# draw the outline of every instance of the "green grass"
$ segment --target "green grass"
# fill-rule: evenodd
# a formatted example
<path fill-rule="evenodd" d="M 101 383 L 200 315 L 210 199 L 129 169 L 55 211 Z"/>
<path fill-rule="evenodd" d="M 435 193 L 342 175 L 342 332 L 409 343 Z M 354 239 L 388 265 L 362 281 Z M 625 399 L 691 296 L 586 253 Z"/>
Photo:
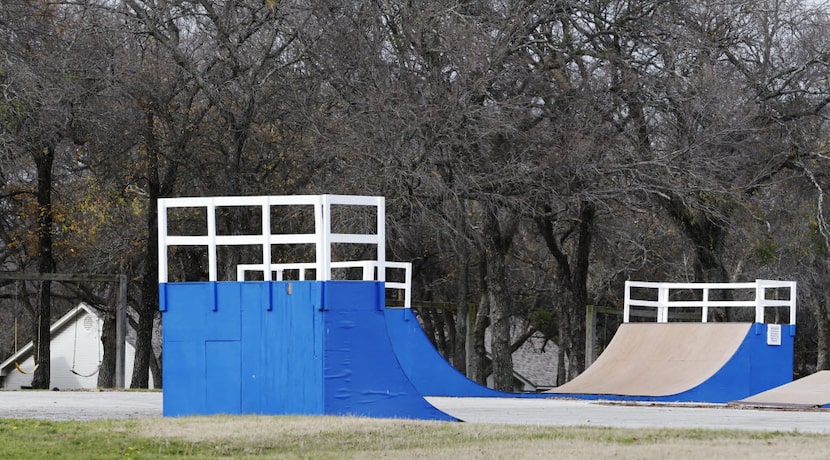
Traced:
<path fill-rule="evenodd" d="M 198 417 L 70 422 L 0 419 L 0 459 L 163 459 L 176 458 L 235 459 L 258 458 L 454 458 L 458 459 L 477 458 L 730 458 L 825 458 L 830 436 L 788 433 L 698 430 L 658 430 L 595 428 L 532 427 L 336 417 Z"/>

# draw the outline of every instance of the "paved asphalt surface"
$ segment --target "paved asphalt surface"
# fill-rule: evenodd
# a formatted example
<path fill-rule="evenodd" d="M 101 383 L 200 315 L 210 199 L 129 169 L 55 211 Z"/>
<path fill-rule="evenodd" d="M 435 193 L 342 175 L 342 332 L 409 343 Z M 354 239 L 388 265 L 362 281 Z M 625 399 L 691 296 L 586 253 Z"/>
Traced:
<path fill-rule="evenodd" d="M 143 417 L 162 417 L 162 392 L 107 391 L 47 391 L 25 390 L 11 391 L 0 391 L 0 418 L 23 418 L 57 420 L 119 419 Z"/>
<path fill-rule="evenodd" d="M 817 433 L 830 434 L 830 410 L 806 410 L 754 409 L 720 405 L 666 404 L 638 403 L 640 404 L 557 399 L 475 398 L 445 398 L 429 397 L 429 401 L 440 409 L 470 423 L 493 423 L 562 426 L 592 426 L 630 428 L 698 428 Z"/>
<path fill-rule="evenodd" d="M 830 434 L 830 410 L 780 410 L 691 405 L 620 404 L 607 402 L 555 399 L 481 398 L 444 398 L 432 397 L 428 400 L 440 409 L 470 423 L 492 423 L 557 426 L 597 426 L 639 428 L 701 428 L 776 431 L 791 431 Z M 105 391 L 0 391 L 0 418 L 22 418 L 60 420 L 118 419 L 162 416 L 162 396 L 161 392 Z"/>

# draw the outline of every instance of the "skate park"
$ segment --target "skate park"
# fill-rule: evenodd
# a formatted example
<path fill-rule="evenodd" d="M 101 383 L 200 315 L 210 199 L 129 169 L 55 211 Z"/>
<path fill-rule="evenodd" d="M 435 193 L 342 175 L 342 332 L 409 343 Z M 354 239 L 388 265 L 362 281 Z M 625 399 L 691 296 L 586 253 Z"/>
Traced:
<path fill-rule="evenodd" d="M 576 407 L 600 407 L 591 401 L 616 401 L 615 409 L 628 409 L 639 404 L 689 405 L 733 404 L 748 407 L 823 407 L 830 402 L 820 391 L 821 384 L 792 382 L 792 347 L 795 330 L 795 283 L 780 281 L 703 285 L 631 282 L 626 285 L 625 324 L 593 366 L 567 384 L 545 393 L 503 393 L 480 386 L 453 369 L 430 344 L 409 306 L 411 265 L 385 261 L 385 217 L 383 197 L 321 196 L 180 198 L 159 200 L 159 259 L 160 307 L 164 320 L 164 370 L 163 415 L 168 416 L 223 414 L 304 415 L 333 415 L 475 421 L 476 415 L 455 406 L 463 399 L 481 413 L 510 403 L 531 409 L 565 402 Z M 194 246 L 205 250 L 208 262 L 207 280 L 191 282 L 170 282 L 167 271 L 170 247 Z M 257 234 L 216 234 L 216 209 L 236 207 L 262 209 L 262 231 Z M 272 206 L 300 206 L 314 208 L 315 232 L 306 234 L 284 234 L 271 230 L 270 215 Z M 333 233 L 331 208 L 369 207 L 374 210 L 374 224 L 366 234 Z M 205 229 L 197 235 L 168 232 L 168 209 L 197 209 L 204 220 Z M 238 262 L 220 278 L 219 247 L 250 246 L 262 248 L 256 260 Z M 286 263 L 271 261 L 272 245 L 303 244 L 314 246 L 314 260 Z M 754 323 L 709 323 L 709 308 L 755 308 Z M 375 248 L 373 259 L 332 261 L 332 245 L 369 245 Z M 628 323 L 628 312 L 631 307 L 655 308 L 656 323 Z M 727 289 L 755 292 L 750 300 L 709 300 L 710 292 Z M 672 322 L 674 308 L 698 308 L 701 318 L 693 323 Z M 404 308 L 386 308 L 387 289 L 403 291 Z M 671 289 L 700 291 L 696 300 L 672 300 Z M 404 270 L 404 282 L 385 282 L 388 269 Z M 780 323 L 767 323 L 768 310 L 787 309 Z M 656 292 L 656 299 L 643 300 L 630 296 L 635 290 Z M 783 299 L 767 298 L 767 292 L 787 292 Z M 791 402 L 807 390 L 812 396 Z M 258 280 L 247 280 L 251 273 L 259 273 Z"/>

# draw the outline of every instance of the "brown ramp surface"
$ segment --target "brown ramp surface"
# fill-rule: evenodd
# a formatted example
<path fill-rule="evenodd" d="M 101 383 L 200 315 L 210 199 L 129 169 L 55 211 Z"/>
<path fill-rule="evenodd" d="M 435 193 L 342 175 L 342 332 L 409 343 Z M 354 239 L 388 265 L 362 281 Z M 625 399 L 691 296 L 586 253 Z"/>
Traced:
<path fill-rule="evenodd" d="M 764 407 L 819 407 L 830 404 L 830 371 L 821 371 L 816 373 L 736 402 L 736 404 L 742 405 Z"/>
<path fill-rule="evenodd" d="M 667 396 L 689 390 L 704 382 L 726 364 L 743 342 L 751 327 L 751 323 L 626 323 L 621 325 L 606 349 L 588 369 L 573 380 L 547 392 L 573 394 L 601 394 L 635 396 Z"/>

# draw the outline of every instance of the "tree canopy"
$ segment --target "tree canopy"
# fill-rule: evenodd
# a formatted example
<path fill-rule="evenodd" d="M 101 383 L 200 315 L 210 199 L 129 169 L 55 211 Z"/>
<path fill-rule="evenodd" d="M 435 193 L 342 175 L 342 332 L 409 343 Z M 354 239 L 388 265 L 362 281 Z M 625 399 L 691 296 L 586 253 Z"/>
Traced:
<path fill-rule="evenodd" d="M 152 345 L 158 322 L 155 200 L 170 196 L 335 193 L 387 196 L 390 258 L 415 263 L 415 298 L 445 306 L 440 310 L 423 309 L 420 314 L 437 346 L 458 368 L 482 382 L 490 373 L 501 390 L 512 386 L 512 350 L 533 332 L 558 343 L 567 364 L 560 379 L 574 378 L 585 366 L 585 315 L 588 305 L 619 306 L 623 281 L 737 281 L 758 278 L 794 279 L 800 283 L 796 373 L 803 374 L 830 367 L 830 299 L 825 292 L 830 238 L 825 191 L 828 186 L 829 18 L 827 4 L 797 0 L 698 0 L 426 1 L 338 2 L 327 0 L 72 0 L 61 2 L 8 0 L 0 11 L 0 263 L 3 271 L 127 273 L 130 280 L 130 317 L 137 332 L 137 358 L 131 386 L 144 387 L 160 360 Z M 103 286 L 63 286 L 52 294 L 50 283 L 0 286 L 3 323 L 19 315 L 35 326 L 69 308 L 68 299 L 83 298 L 103 307 L 111 293 Z M 201 261 L 183 256 L 172 270 L 185 278 L 199 275 Z M 12 337 L 0 334 L 0 354 L 9 355 Z M 31 302 L 28 310 L 19 301 L 22 291 Z M 284 215 L 285 226 L 300 224 Z"/>

